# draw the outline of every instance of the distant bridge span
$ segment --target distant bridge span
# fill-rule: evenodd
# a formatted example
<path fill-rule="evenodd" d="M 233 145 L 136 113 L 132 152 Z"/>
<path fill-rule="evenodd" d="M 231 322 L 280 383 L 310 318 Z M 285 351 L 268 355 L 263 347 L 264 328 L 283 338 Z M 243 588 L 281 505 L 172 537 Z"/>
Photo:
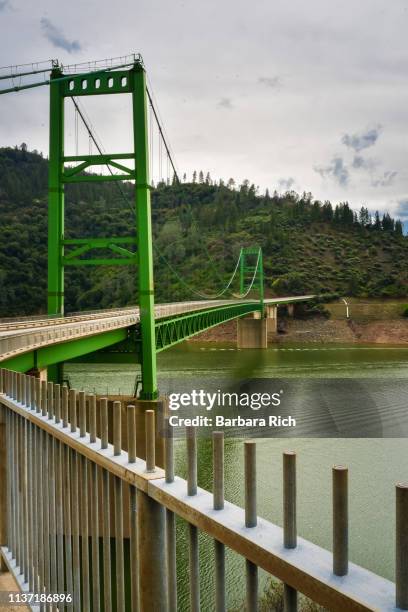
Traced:
<path fill-rule="evenodd" d="M 17 319 L 0 321 L 0 366 L 22 372 L 45 368 L 74 359 L 83 358 L 90 361 L 103 362 L 140 362 L 141 357 L 140 344 L 140 313 L 138 307 L 77 314 L 64 317 L 28 317 Z M 258 312 L 261 318 L 262 305 L 256 300 L 213 300 L 207 301 L 177 302 L 169 304 L 159 304 L 155 306 L 155 336 L 156 352 L 159 352 L 217 325 Z M 313 299 L 313 295 L 265 299 L 263 308 L 275 307 Z"/>

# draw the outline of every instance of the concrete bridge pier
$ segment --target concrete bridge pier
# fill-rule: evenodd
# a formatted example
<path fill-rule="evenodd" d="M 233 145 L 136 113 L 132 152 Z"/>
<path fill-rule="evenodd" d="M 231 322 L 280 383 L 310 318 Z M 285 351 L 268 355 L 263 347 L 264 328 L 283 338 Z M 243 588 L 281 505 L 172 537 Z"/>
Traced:
<path fill-rule="evenodd" d="M 237 347 L 244 349 L 255 348 L 262 349 L 267 348 L 267 334 L 268 330 L 267 325 L 267 319 L 263 318 L 239 318 L 237 321 Z"/>
<path fill-rule="evenodd" d="M 40 379 L 40 381 L 51 382 L 61 384 L 63 383 L 63 363 L 58 363 L 45 367 L 35 368 L 27 372 L 27 375 L 33 376 Z"/>
<path fill-rule="evenodd" d="M 37 376 L 40 380 L 41 381 L 46 381 L 46 383 L 49 379 L 49 377 L 48 368 L 46 367 L 44 368 L 40 368 L 36 371 L 38 372 Z"/>
<path fill-rule="evenodd" d="M 265 306 L 267 326 L 267 331 L 270 333 L 277 333 L 278 311 L 278 307 L 275 305 L 267 305 Z"/>
<path fill-rule="evenodd" d="M 35 377 L 40 379 L 40 381 L 45 381 L 47 382 L 49 380 L 48 375 L 48 368 L 46 367 L 44 368 L 35 368 L 26 372 L 27 375 Z"/>

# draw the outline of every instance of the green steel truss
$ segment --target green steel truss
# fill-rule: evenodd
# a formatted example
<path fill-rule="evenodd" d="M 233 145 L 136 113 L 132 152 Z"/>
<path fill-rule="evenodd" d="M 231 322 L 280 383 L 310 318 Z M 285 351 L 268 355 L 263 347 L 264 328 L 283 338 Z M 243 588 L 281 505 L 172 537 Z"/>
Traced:
<path fill-rule="evenodd" d="M 50 82 L 50 129 L 49 174 L 48 245 L 48 314 L 64 315 L 64 268 L 68 265 L 120 265 L 139 264 L 138 289 L 141 318 L 142 360 L 142 398 L 154 399 L 157 395 L 156 357 L 155 346 L 153 264 L 148 142 L 146 80 L 145 70 L 139 60 L 128 70 L 100 71 L 96 74 L 64 75 L 58 66 L 52 70 Z M 131 93 L 133 113 L 133 137 L 134 149 L 133 153 L 74 156 L 64 156 L 64 99 L 75 96 Z M 66 240 L 64 234 L 64 186 L 68 183 L 87 181 L 109 181 L 113 180 L 135 180 L 135 208 L 137 219 L 137 246 L 135 238 L 125 238 L 111 237 L 102 239 L 84 238 Z M 120 175 L 83 175 L 90 166 L 107 165 L 121 171 Z M 101 257 L 80 257 L 96 249 L 103 249 L 106 253 Z M 137 251 L 129 250 L 128 246 L 137 247 Z"/>
<path fill-rule="evenodd" d="M 238 303 L 225 306 L 196 311 L 189 313 L 184 313 L 176 317 L 172 317 L 167 319 L 161 319 L 156 321 L 156 351 L 159 352 L 201 332 L 228 321 L 245 315 L 258 310 L 262 308 L 259 303 L 252 303 L 242 304 Z"/>
<path fill-rule="evenodd" d="M 1 367 L 7 368 L 15 371 L 26 372 L 33 369 L 46 368 L 61 363 L 83 357 L 85 355 L 95 354 L 99 351 L 115 345 L 119 345 L 127 340 L 129 336 L 129 330 L 125 329 L 109 330 L 93 336 L 83 336 L 85 337 L 65 341 L 31 350 L 5 360 L 1 361 Z"/>
<path fill-rule="evenodd" d="M 98 182 L 130 180 L 135 180 L 136 176 L 134 169 L 124 165 L 115 160 L 134 160 L 134 154 L 113 154 L 66 156 L 64 158 L 64 168 L 62 178 L 62 183 L 85 182 Z M 123 174 L 107 175 L 98 175 L 92 174 L 82 175 L 81 173 L 93 166 L 106 166 L 120 170 Z M 65 163 L 78 163 L 76 166 L 65 167 Z"/>
<path fill-rule="evenodd" d="M 143 349 L 142 330 L 140 325 L 136 325 L 129 328 L 107 331 L 91 336 L 64 341 L 57 344 L 39 348 L 1 362 L 1 366 L 19 371 L 25 371 L 35 368 L 45 368 L 64 361 L 71 361 L 105 363 L 142 363 L 143 355 Z M 155 354 L 215 326 L 262 309 L 259 302 L 251 302 L 233 304 L 204 309 L 156 320 L 155 325 Z"/>
<path fill-rule="evenodd" d="M 119 238 L 94 238 L 72 239 L 63 240 L 63 245 L 77 247 L 65 254 L 62 260 L 63 266 L 105 265 L 118 265 L 137 264 L 137 253 L 123 247 L 123 245 L 128 245 L 137 246 L 137 241 L 136 237 L 123 237 Z M 81 259 L 80 256 L 95 249 L 103 249 L 108 250 L 122 257 L 113 258 L 93 258 Z"/>

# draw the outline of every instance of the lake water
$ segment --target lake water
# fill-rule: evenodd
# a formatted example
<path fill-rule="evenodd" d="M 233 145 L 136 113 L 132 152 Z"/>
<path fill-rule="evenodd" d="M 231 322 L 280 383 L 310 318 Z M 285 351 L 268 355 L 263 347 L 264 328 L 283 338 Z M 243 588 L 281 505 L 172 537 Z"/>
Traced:
<path fill-rule="evenodd" d="M 312 409 L 314 381 L 324 388 L 324 381 L 338 381 L 342 389 L 349 388 L 361 393 L 359 400 L 375 405 L 375 410 L 361 417 L 361 412 L 354 410 L 343 431 L 336 421 L 336 408 L 331 410 L 336 427 L 328 429 L 330 437 L 323 436 L 327 423 L 322 429 L 317 418 L 313 425 L 317 433 L 303 428 L 308 433 L 299 437 L 295 429 L 288 438 L 284 436 L 257 440 L 258 492 L 258 515 L 282 525 L 282 452 L 288 448 L 298 453 L 298 531 L 300 535 L 331 550 L 331 466 L 337 462 L 349 466 L 350 514 L 350 560 L 390 579 L 394 576 L 394 532 L 395 482 L 408 480 L 407 408 L 408 348 L 388 346 L 336 346 L 300 345 L 262 350 L 237 350 L 231 345 L 191 343 L 181 345 L 159 355 L 158 366 L 160 389 L 166 393 L 181 377 L 185 381 L 228 379 L 260 378 L 294 380 L 293 401 L 298 404 L 299 415 L 303 415 L 300 397 L 305 389 L 309 395 L 308 415 Z M 71 364 L 64 369 L 73 387 L 101 393 L 131 393 L 138 370 L 132 366 L 112 366 Z M 240 438 L 233 436 L 226 439 L 225 454 L 226 469 L 225 482 L 226 499 L 242 506 L 244 501 L 243 476 L 243 444 Z M 230 552 L 227 556 L 227 593 L 229 608 L 241 604 L 244 593 L 244 561 Z M 201 535 L 201 566 L 202 610 L 213 610 L 212 541 Z M 181 522 L 178 526 L 179 610 L 188 610 L 188 592 L 185 582 L 187 571 L 187 531 Z M 199 439 L 199 485 L 211 490 L 212 482 L 210 439 Z M 186 477 L 185 448 L 183 439 L 176 442 L 176 473 Z M 342 437 L 352 421 L 352 437 Z M 387 439 L 384 435 L 401 436 Z"/>

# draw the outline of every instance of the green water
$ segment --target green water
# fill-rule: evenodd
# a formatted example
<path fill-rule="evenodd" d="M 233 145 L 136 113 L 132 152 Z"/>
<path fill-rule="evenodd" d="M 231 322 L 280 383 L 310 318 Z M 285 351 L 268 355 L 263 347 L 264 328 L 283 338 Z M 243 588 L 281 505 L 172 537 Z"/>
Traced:
<path fill-rule="evenodd" d="M 298 452 L 298 531 L 300 535 L 326 548 L 331 549 L 331 466 L 336 463 L 348 464 L 350 473 L 350 560 L 393 580 L 394 568 L 394 488 L 396 481 L 408 481 L 408 445 L 405 437 L 389 439 L 376 437 L 327 438 L 319 437 L 259 439 L 257 443 L 258 489 L 258 515 L 282 525 L 282 492 L 281 459 L 282 451 L 289 448 Z M 385 346 L 295 346 L 263 350 L 237 351 L 232 346 L 192 343 L 182 345 L 159 355 L 158 368 L 161 389 L 167 388 L 176 377 L 206 380 L 219 377 L 235 378 L 370 379 L 380 395 L 377 400 L 384 412 L 405 419 L 407 395 L 400 381 L 408 378 L 408 348 Z M 74 388 L 106 393 L 131 393 L 137 368 L 129 366 L 83 366 L 73 364 L 65 368 Z M 228 438 L 225 449 L 226 471 L 225 479 L 226 499 L 243 506 L 243 443 L 239 438 Z M 202 610 L 213 610 L 212 543 L 205 535 L 201 536 L 201 568 Z M 229 607 L 241 603 L 244 591 L 244 561 L 229 551 L 227 555 L 227 590 Z M 179 610 L 188 610 L 187 574 L 187 534 L 184 524 L 178 524 Z M 211 490 L 211 447 L 209 439 L 199 439 L 199 485 Z M 185 477 L 185 443 L 181 440 L 176 442 L 176 472 Z M 398 391 L 391 393 L 394 378 L 399 381 Z"/>

